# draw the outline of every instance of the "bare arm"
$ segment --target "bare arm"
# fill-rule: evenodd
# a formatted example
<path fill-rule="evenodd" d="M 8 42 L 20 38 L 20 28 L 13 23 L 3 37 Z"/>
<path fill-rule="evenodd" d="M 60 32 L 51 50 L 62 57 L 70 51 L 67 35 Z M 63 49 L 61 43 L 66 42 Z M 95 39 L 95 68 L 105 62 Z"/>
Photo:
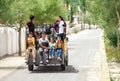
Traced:
<path fill-rule="evenodd" d="M 41 48 L 47 49 L 49 48 L 43 45 L 42 44 L 41 42 L 40 44 Z"/>

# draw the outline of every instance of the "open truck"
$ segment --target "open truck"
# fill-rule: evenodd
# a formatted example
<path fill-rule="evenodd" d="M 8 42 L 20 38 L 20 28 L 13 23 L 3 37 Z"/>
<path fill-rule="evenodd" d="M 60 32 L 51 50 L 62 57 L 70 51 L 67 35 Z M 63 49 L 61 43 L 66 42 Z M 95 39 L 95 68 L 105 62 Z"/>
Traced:
<path fill-rule="evenodd" d="M 57 53 L 55 50 L 54 55 L 54 59 L 48 59 L 48 61 L 50 62 L 46 63 L 46 60 L 49 56 L 48 51 L 50 50 L 46 51 L 45 48 L 42 52 L 42 56 L 41 57 L 41 52 L 39 51 L 40 47 L 39 48 L 39 44 L 40 43 L 36 44 L 36 51 L 37 49 L 36 56 L 36 60 L 37 61 L 33 62 L 32 50 L 30 52 L 28 60 L 26 63 L 28 65 L 28 69 L 29 71 L 33 71 L 35 66 L 46 66 L 44 67 L 51 66 L 58 66 L 58 64 L 63 72 L 66 68 L 67 65 L 68 67 L 68 56 L 67 41 L 66 36 L 65 34 L 63 45 L 62 58 L 61 59 L 63 60 L 59 61 L 57 58 Z M 35 27 L 35 32 L 37 32 L 39 36 L 39 39 L 41 37 L 41 33 L 42 31 L 46 31 L 47 37 L 49 37 L 51 35 L 55 37 L 56 35 L 54 28 L 52 25 L 48 24 L 41 25 L 37 24 Z M 26 29 L 26 39 L 28 37 L 29 31 L 30 30 Z M 41 64 L 40 62 L 42 59 L 43 63 Z M 47 54 L 47 58 L 46 56 Z"/>

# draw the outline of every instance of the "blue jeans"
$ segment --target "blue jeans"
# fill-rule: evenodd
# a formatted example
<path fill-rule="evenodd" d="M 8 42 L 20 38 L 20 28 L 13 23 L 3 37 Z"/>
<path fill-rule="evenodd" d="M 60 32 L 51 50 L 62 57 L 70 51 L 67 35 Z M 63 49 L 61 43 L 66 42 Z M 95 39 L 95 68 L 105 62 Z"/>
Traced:
<path fill-rule="evenodd" d="M 62 57 L 62 48 L 57 48 L 57 57 Z"/>
<path fill-rule="evenodd" d="M 55 49 L 54 48 L 50 48 L 49 53 L 50 56 L 54 55 Z"/>

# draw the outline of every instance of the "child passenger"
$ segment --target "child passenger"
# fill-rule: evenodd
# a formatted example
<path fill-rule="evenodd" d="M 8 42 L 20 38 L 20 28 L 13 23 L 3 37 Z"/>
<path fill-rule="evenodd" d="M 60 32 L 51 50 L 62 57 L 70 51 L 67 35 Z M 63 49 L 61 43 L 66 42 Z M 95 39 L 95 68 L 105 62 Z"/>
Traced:
<path fill-rule="evenodd" d="M 49 53 L 49 59 L 53 59 L 54 57 L 55 50 L 56 44 L 53 39 L 53 37 L 50 37 L 50 41 L 49 44 L 50 48 Z"/>
<path fill-rule="evenodd" d="M 33 33 L 30 33 L 28 38 L 27 39 L 28 48 L 26 50 L 26 57 L 27 61 L 28 61 L 30 50 L 32 50 L 33 58 L 33 62 L 35 62 L 36 54 L 35 43 L 35 39 L 32 34 Z"/>
<path fill-rule="evenodd" d="M 61 61 L 62 55 L 62 53 L 63 49 L 62 51 L 63 45 L 63 43 L 60 36 L 57 37 L 57 43 L 56 41 L 57 45 L 57 59 Z"/>

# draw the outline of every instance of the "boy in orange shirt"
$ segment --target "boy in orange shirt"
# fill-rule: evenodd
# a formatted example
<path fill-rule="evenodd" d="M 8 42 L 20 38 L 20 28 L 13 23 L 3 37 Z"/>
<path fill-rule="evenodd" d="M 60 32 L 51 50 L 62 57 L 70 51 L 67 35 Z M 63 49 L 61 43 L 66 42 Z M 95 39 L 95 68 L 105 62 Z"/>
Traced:
<path fill-rule="evenodd" d="M 62 53 L 63 43 L 61 39 L 62 38 L 58 36 L 56 44 L 57 44 L 57 56 L 58 58 L 56 59 L 61 60 L 62 56 Z"/>

